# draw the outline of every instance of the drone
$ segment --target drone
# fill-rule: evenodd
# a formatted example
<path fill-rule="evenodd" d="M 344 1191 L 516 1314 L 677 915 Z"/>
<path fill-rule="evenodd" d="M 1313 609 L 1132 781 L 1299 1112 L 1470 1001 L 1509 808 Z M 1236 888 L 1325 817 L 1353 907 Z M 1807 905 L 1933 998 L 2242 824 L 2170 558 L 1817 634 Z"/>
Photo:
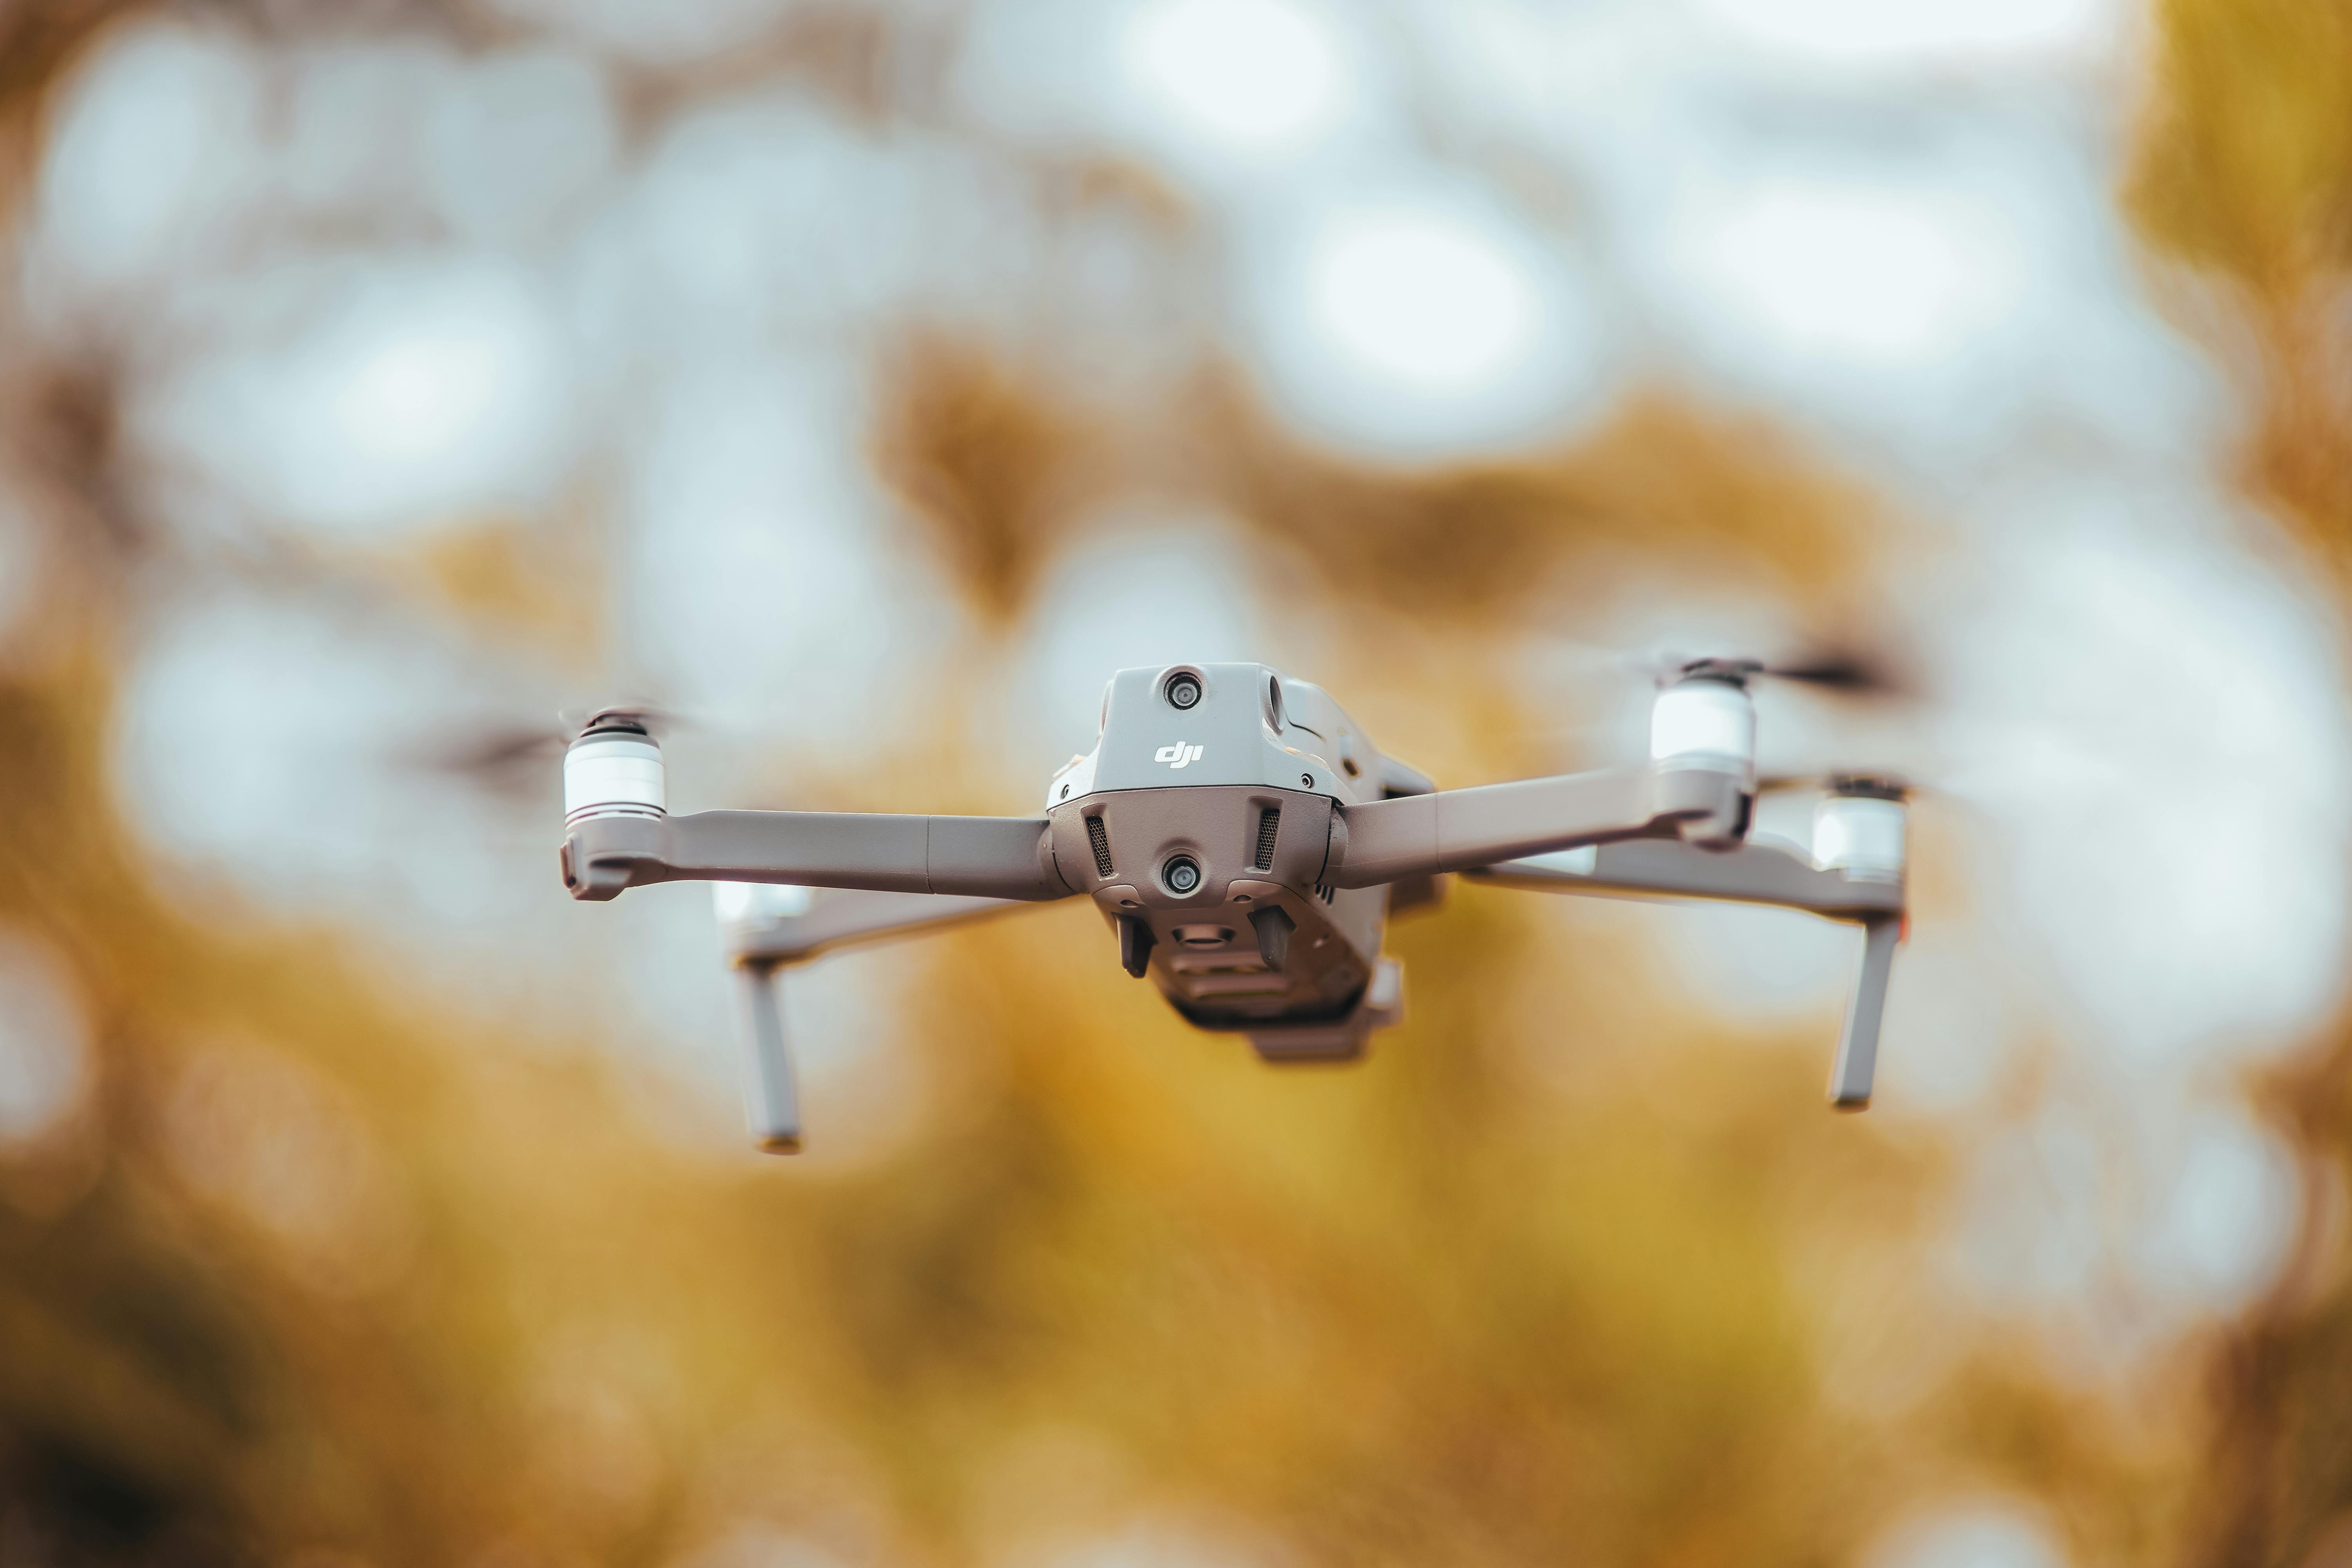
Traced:
<path fill-rule="evenodd" d="M 1125 973 L 1150 980 L 1181 1019 L 1202 1030 L 1241 1034 L 1269 1064 L 1358 1060 L 1370 1035 L 1402 1019 L 1403 970 L 1381 947 L 1390 917 L 1440 901 L 1445 877 L 1541 892 L 1721 900 L 1788 908 L 1860 925 L 1865 941 L 1828 1086 L 1833 1108 L 1867 1107 L 1893 955 L 1905 930 L 1906 786 L 1891 777 L 1853 773 L 1804 780 L 1758 779 L 1751 684 L 1760 677 L 1825 678 L 1741 658 L 1675 660 L 1658 673 L 1647 760 L 1638 765 L 1450 789 L 1378 751 L 1325 690 L 1256 663 L 1213 663 L 1122 669 L 1108 684 L 1095 747 L 1053 774 L 1042 816 L 1013 817 L 730 810 L 669 816 L 663 754 L 645 710 L 610 708 L 591 716 L 565 752 L 562 880 L 575 900 L 606 900 L 635 886 L 681 880 L 713 882 L 727 959 L 739 982 L 745 1018 L 747 1121 L 757 1147 L 774 1153 L 802 1149 L 802 1121 L 777 984 L 782 970 L 851 943 L 931 930 L 1066 898 L 1089 897 L 1111 928 Z M 1759 790 L 1795 785 L 1818 793 L 1810 846 L 1749 836 Z"/>

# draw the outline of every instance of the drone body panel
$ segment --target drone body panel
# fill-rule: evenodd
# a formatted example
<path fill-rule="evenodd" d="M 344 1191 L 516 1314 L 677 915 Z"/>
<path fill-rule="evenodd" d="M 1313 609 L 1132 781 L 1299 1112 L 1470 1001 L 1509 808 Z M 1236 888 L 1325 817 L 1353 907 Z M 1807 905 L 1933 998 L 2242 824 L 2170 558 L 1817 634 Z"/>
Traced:
<path fill-rule="evenodd" d="M 1111 923 L 1136 921 L 1150 933 L 1148 973 L 1181 1016 L 1202 1028 L 1255 1030 L 1290 1024 L 1342 1022 L 1355 1014 L 1377 974 L 1389 896 L 1386 888 L 1343 890 L 1323 885 L 1338 805 L 1381 798 L 1381 760 L 1327 694 L 1257 664 L 1205 664 L 1121 670 L 1109 684 L 1097 748 L 1058 773 L 1048 792 L 1053 856 L 1063 880 L 1091 896 Z M 1250 918 L 1270 909 L 1290 922 L 1277 965 Z"/>
<path fill-rule="evenodd" d="M 1139 921 L 1150 933 L 1149 973 L 1162 993 L 1192 1022 L 1209 1028 L 1241 1028 L 1286 1019 L 1344 1016 L 1361 995 L 1378 959 L 1387 900 L 1385 889 L 1342 891 L 1322 888 L 1318 878 L 1328 856 L 1332 813 L 1328 797 L 1250 786 L 1177 784 L 1148 789 L 1095 792 L 1048 812 L 1055 860 L 1064 879 L 1088 893 L 1109 921 Z M 1278 910 L 1291 925 L 1279 969 L 1266 962 L 1252 916 Z M 1198 868 L 1198 882 L 1185 891 L 1171 884 L 1167 868 L 1180 858 Z"/>
<path fill-rule="evenodd" d="M 1048 791 L 1049 806 L 1094 791 L 1159 787 L 1170 784 L 1260 784 L 1324 793 L 1347 805 L 1381 798 L 1385 780 L 1406 777 L 1410 794 L 1427 790 L 1428 781 L 1383 757 L 1322 689 L 1257 664 L 1191 664 L 1120 670 L 1107 688 L 1097 746 L 1056 773 Z M 1191 678 L 1199 697 L 1187 707 L 1178 707 L 1165 695 L 1172 679 Z"/>

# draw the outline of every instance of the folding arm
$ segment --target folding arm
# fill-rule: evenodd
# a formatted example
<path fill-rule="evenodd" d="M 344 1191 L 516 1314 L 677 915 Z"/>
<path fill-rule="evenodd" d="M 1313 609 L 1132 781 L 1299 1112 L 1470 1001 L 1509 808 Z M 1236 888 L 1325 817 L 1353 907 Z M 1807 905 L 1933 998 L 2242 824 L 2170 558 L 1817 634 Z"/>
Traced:
<path fill-rule="evenodd" d="M 1339 812 L 1327 883 L 1343 889 L 1371 887 L 1409 878 L 1483 868 L 1528 856 L 1637 838 L 1677 837 L 1689 823 L 1711 843 L 1733 843 L 1745 819 L 1745 775 L 1708 767 L 1612 770 L 1428 793 L 1345 806 Z"/>
<path fill-rule="evenodd" d="M 1905 905 L 1899 882 L 1851 879 L 1836 870 L 1818 868 L 1809 857 L 1753 838 L 1728 851 L 1706 851 L 1675 840 L 1660 838 L 1598 845 L 1591 848 L 1507 861 L 1465 871 L 1470 879 L 1537 891 L 1723 900 L 1787 907 L 1837 919 L 1862 920 L 1885 914 L 1899 916 Z"/>
<path fill-rule="evenodd" d="M 562 855 L 565 883 L 577 900 L 606 900 L 633 886 L 676 880 L 736 881 L 918 894 L 945 894 L 1021 900 L 1048 900 L 1072 895 L 1054 868 L 1045 819 L 789 812 L 714 811 L 682 816 L 587 816 L 572 824 Z"/>
<path fill-rule="evenodd" d="M 1796 909 L 1863 926 L 1864 953 L 1847 1010 L 1828 1091 L 1833 1108 L 1864 1110 L 1871 1099 L 1879 1035 L 1895 947 L 1900 941 L 1906 902 L 1901 882 L 1879 877 L 1850 877 L 1841 869 L 1818 866 L 1809 857 L 1752 839 L 1731 851 L 1709 852 L 1675 841 L 1659 839 L 1603 845 L 1580 851 L 1516 860 L 1466 872 L 1471 879 L 1533 890 L 1589 894 L 1706 899 Z"/>
<path fill-rule="evenodd" d="M 1865 1110 L 1871 1099 L 1879 1035 L 1895 950 L 1901 937 L 1901 920 L 1895 917 L 1877 917 L 1864 921 L 1864 949 L 1831 1076 L 1829 1093 L 1833 1109 L 1854 1110 Z"/>
<path fill-rule="evenodd" d="M 776 981 L 777 962 L 748 960 L 734 966 L 739 999 L 743 1013 L 744 1066 L 743 1089 L 747 1125 L 756 1146 L 767 1153 L 796 1153 L 802 1148 L 802 1125 L 788 1035 Z"/>
<path fill-rule="evenodd" d="M 720 883 L 714 889 L 723 939 L 735 975 L 743 1020 L 745 1112 L 754 1143 L 766 1152 L 794 1153 L 801 1148 L 802 1130 L 789 1036 L 779 994 L 782 969 L 844 945 L 930 931 L 1034 905 L 1022 900 L 898 892 L 808 890 L 796 888 Z"/>
<path fill-rule="evenodd" d="M 783 900 L 753 898 L 742 914 L 734 913 L 722 899 L 721 917 L 731 959 L 736 962 L 775 964 L 805 962 L 841 946 L 935 931 L 992 915 L 1034 906 L 1033 901 L 981 897 L 871 891 L 816 889 L 799 895 L 800 909 L 778 908 Z M 744 888 L 740 893 L 766 893 L 766 889 Z"/>

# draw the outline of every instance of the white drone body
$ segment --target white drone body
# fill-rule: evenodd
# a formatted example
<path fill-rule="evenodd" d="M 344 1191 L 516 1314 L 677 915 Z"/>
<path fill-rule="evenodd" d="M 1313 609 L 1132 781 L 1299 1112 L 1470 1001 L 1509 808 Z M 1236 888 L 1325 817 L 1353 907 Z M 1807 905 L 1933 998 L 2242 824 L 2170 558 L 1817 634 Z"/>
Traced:
<path fill-rule="evenodd" d="M 1379 752 L 1322 689 L 1252 663 L 1123 669 L 1108 688 L 1097 746 L 1054 775 L 1041 816 L 1003 818 L 779 812 L 667 813 L 662 753 L 636 714 L 613 710 L 593 718 L 565 756 L 564 881 L 576 899 L 604 900 L 644 882 L 711 880 L 747 1009 L 749 1121 L 761 1148 L 797 1151 L 802 1131 L 775 978 L 782 968 L 846 943 L 929 929 L 1069 897 L 1091 897 L 1116 933 L 1120 962 L 1198 1028 L 1243 1034 L 1272 1063 L 1355 1060 L 1370 1033 L 1402 1017 L 1402 969 L 1381 950 L 1390 915 L 1438 901 L 1448 873 L 1529 890 L 1725 900 L 1799 909 L 1864 928 L 1864 957 L 1829 1087 L 1836 1107 L 1867 1105 L 1888 973 L 1904 918 L 1905 803 L 1900 786 L 1855 775 L 1825 781 L 1809 849 L 1748 838 L 1757 783 L 1751 662 L 1706 659 L 1677 667 L 1658 690 L 1648 760 L 1633 767 L 1450 790 Z"/>

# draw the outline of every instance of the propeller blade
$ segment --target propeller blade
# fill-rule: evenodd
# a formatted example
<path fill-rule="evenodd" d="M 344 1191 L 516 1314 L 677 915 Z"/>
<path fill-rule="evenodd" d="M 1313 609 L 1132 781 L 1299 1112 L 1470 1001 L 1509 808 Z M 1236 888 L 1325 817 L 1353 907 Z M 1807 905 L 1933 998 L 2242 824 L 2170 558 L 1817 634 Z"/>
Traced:
<path fill-rule="evenodd" d="M 1911 683 L 1897 677 L 1885 659 L 1850 649 L 1831 648 L 1783 663 L 1766 663 L 1760 672 L 1768 677 L 1856 696 L 1895 696 L 1909 694 Z"/>
<path fill-rule="evenodd" d="M 655 703 L 628 703 L 593 708 L 574 706 L 558 710 L 551 725 L 503 724 L 483 727 L 444 746 L 415 756 L 415 764 L 433 772 L 457 775 L 499 794 L 537 795 L 553 775 L 552 770 L 574 738 L 592 728 L 636 729 L 657 738 L 680 728 L 696 727 L 674 710 Z"/>
<path fill-rule="evenodd" d="M 1881 649 L 1842 642 L 1822 643 L 1781 659 L 1762 659 L 1722 654 L 1700 655 L 1665 647 L 1641 651 L 1611 648 L 1587 644 L 1553 645 L 1572 653 L 1576 662 L 1594 670 L 1646 678 L 1662 686 L 1699 673 L 1744 681 L 1759 676 L 1858 697 L 1906 697 L 1917 695 L 1916 683 L 1906 676 L 1900 663 Z"/>
<path fill-rule="evenodd" d="M 1929 786 L 1924 786 L 1890 771 L 1847 770 L 1827 773 L 1762 775 L 1756 780 L 1755 788 L 1757 794 L 1796 792 L 1829 794 L 1876 794 L 1902 800 L 1918 793 L 1937 793 Z"/>
<path fill-rule="evenodd" d="M 548 784 L 571 736 L 550 729 L 530 729 L 511 726 L 482 731 L 439 747 L 404 753 L 411 765 L 428 772 L 457 777 L 495 794 L 525 796 L 540 793 Z"/>

